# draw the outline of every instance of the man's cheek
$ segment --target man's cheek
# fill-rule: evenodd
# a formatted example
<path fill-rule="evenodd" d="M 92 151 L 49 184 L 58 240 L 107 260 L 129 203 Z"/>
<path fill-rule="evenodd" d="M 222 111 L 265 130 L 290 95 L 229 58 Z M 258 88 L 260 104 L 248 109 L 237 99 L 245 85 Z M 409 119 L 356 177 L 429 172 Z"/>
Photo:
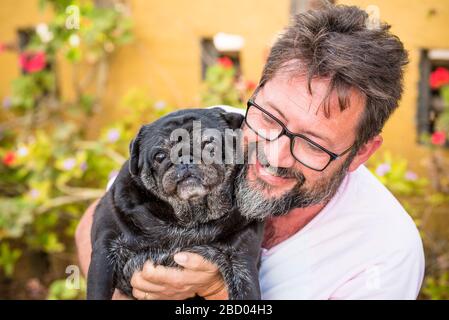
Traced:
<path fill-rule="evenodd" d="M 248 126 L 245 125 L 242 129 L 243 133 L 243 140 L 246 145 L 250 143 L 255 143 L 253 142 L 261 141 L 261 139 L 254 131 L 249 129 Z"/>

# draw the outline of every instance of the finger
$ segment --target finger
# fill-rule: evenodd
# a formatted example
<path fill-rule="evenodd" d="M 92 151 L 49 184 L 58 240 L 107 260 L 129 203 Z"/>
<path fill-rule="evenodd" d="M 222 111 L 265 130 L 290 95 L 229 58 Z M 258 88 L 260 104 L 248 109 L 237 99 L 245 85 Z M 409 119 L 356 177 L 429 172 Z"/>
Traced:
<path fill-rule="evenodd" d="M 168 287 L 171 287 L 175 289 L 182 289 L 190 280 L 191 274 L 185 274 L 182 269 L 160 266 L 161 265 L 155 266 L 151 263 L 145 263 L 141 273 L 143 279 L 151 283 Z"/>
<path fill-rule="evenodd" d="M 133 289 L 133 295 L 136 299 L 141 300 L 184 300 L 186 299 L 194 296 L 194 294 L 185 293 L 169 292 L 169 294 L 158 293 L 150 292 L 146 292 L 141 290 L 135 289 Z"/>
<path fill-rule="evenodd" d="M 139 271 L 134 273 L 132 277 L 130 282 L 132 287 L 142 291 L 149 292 L 154 292 L 158 293 L 163 292 L 167 289 L 165 287 L 148 281 L 144 278 L 141 271 Z"/>
<path fill-rule="evenodd" d="M 157 300 L 155 295 L 154 295 L 149 292 L 147 292 L 137 289 L 134 288 L 132 292 L 133 296 L 138 300 Z"/>
<path fill-rule="evenodd" d="M 201 271 L 194 271 L 187 269 L 183 269 L 160 266 L 155 266 L 150 263 L 144 265 L 141 276 L 145 281 L 176 291 L 189 292 L 194 287 L 211 281 L 211 277 L 215 277 L 219 272 L 213 273 Z"/>
<path fill-rule="evenodd" d="M 187 252 L 180 252 L 175 254 L 174 258 L 175 262 L 187 269 L 194 271 L 201 271 L 213 273 L 217 272 L 218 268 L 217 266 L 200 255 L 195 253 Z"/>

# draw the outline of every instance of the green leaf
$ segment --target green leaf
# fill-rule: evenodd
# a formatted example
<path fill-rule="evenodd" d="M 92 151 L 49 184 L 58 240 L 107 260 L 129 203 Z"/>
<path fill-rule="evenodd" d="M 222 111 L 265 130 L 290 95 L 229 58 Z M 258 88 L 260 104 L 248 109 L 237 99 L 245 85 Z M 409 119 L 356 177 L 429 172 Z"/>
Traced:
<path fill-rule="evenodd" d="M 20 249 L 11 249 L 8 242 L 4 242 L 0 244 L 0 268 L 1 266 L 4 272 L 7 277 L 11 277 L 12 276 L 14 272 L 14 268 L 17 261 L 20 257 L 22 253 Z"/>

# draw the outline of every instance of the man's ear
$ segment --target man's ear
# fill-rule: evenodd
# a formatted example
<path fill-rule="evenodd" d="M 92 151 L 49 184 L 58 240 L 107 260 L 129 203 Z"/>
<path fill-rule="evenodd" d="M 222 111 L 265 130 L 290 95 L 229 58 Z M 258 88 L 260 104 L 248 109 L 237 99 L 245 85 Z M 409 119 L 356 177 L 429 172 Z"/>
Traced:
<path fill-rule="evenodd" d="M 383 139 L 381 135 L 377 135 L 363 145 L 360 148 L 351 163 L 348 169 L 349 173 L 355 171 L 358 167 L 366 162 L 371 156 L 373 154 L 379 149 L 383 142 Z"/>
<path fill-rule="evenodd" d="M 139 165 L 140 150 L 139 152 L 140 147 L 140 143 L 142 131 L 144 127 L 142 126 L 139 131 L 136 137 L 130 142 L 129 149 L 130 154 L 129 163 L 129 172 L 133 175 L 138 175 Z"/>
<path fill-rule="evenodd" d="M 244 117 L 244 116 L 238 113 L 232 112 L 224 112 L 223 111 L 222 116 L 228 124 L 229 125 L 231 129 L 237 129 L 241 127 Z"/>

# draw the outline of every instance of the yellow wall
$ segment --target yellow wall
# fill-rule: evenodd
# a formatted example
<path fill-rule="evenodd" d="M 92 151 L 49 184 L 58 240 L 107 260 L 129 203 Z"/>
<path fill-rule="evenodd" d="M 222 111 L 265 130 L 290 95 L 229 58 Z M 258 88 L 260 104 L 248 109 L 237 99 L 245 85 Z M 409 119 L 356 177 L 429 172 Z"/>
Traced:
<path fill-rule="evenodd" d="M 218 32 L 234 33 L 243 36 L 246 41 L 241 53 L 241 66 L 246 78 L 256 81 L 259 77 L 266 52 L 275 36 L 288 22 L 289 0 L 227 0 L 223 1 L 213 0 L 173 0 L 169 1 L 151 0 L 129 0 L 134 27 L 135 42 L 119 49 L 111 60 L 109 79 L 104 102 L 105 107 L 111 109 L 126 92 L 135 87 L 147 89 L 151 96 L 183 108 L 198 105 L 201 80 L 201 51 L 200 40 L 204 37 L 211 37 Z M 21 26 L 31 26 L 46 20 L 50 15 L 41 14 L 37 8 L 38 0 L 2 0 L 0 7 L 0 41 L 15 40 L 15 30 Z M 10 81 L 16 77 L 19 71 L 16 54 L 12 53 L 0 54 L 0 99 L 8 94 Z M 63 63 L 59 68 L 63 94 L 71 97 L 71 67 Z M 99 123 L 107 120 L 101 118 Z"/>
<path fill-rule="evenodd" d="M 152 97 L 163 100 L 181 107 L 194 106 L 198 103 L 201 79 L 200 42 L 201 37 L 210 37 L 219 31 L 240 34 L 245 38 L 246 42 L 241 54 L 242 69 L 246 78 L 257 81 L 261 72 L 266 51 L 276 34 L 288 23 L 290 1 L 286 0 L 173 0 L 169 1 L 153 0 L 129 0 L 135 27 L 135 42 L 122 48 L 114 55 L 111 65 L 109 81 L 106 92 L 105 106 L 112 109 L 114 104 L 131 88 L 138 87 L 147 89 Z M 364 8 L 373 4 L 379 6 L 381 19 L 388 21 L 392 26 L 392 31 L 402 39 L 410 53 L 410 62 L 405 81 L 405 93 L 400 107 L 390 120 L 384 131 L 385 142 L 384 147 L 411 159 L 419 159 L 424 153 L 424 149 L 416 146 L 415 116 L 417 101 L 417 85 L 419 78 L 419 48 L 449 48 L 449 0 L 341 0 L 337 3 L 354 4 Z M 35 24 L 48 18 L 49 14 L 41 14 L 37 9 L 37 1 L 21 0 L 2 0 L 0 7 L 0 41 L 14 39 L 16 27 Z M 7 95 L 10 81 L 18 74 L 17 57 L 11 53 L 0 54 L 0 99 Z M 70 67 L 62 66 L 63 92 L 69 96 Z M 432 16 L 428 16 L 431 9 L 437 13 Z M 413 167 L 417 167 L 420 163 L 414 160 Z"/>
<path fill-rule="evenodd" d="M 164 99 L 179 106 L 193 106 L 198 103 L 201 78 L 201 53 L 200 38 L 211 37 L 218 32 L 241 34 L 247 40 L 241 54 L 242 70 L 248 79 L 258 80 L 263 63 L 263 53 L 270 44 L 275 33 L 281 29 L 288 21 L 289 1 L 255 0 L 230 0 L 222 1 L 200 0 L 187 1 L 133 0 L 131 6 L 135 27 L 136 41 L 132 45 L 122 49 L 116 57 L 112 68 L 111 79 L 114 79 L 109 88 L 110 98 L 117 94 L 123 94 L 131 86 L 147 86 L 154 97 Z"/>

